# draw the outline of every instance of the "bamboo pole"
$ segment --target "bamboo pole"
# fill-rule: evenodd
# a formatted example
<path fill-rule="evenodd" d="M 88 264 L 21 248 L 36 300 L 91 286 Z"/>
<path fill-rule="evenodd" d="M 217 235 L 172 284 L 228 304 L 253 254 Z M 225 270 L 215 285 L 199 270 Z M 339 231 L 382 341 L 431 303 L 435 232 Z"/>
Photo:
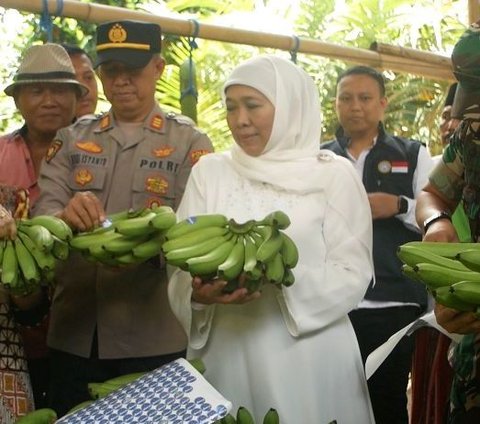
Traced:
<path fill-rule="evenodd" d="M 480 0 L 468 0 L 468 14 L 469 24 L 471 24 L 477 22 L 480 18 Z"/>
<path fill-rule="evenodd" d="M 415 74 L 435 79 L 453 81 L 454 79 L 449 62 L 438 63 L 443 57 L 430 52 L 419 60 L 405 55 L 384 54 L 371 50 L 342 46 L 313 39 L 301 38 L 294 36 L 280 35 L 248 30 L 238 29 L 202 23 L 198 25 L 198 31 L 195 35 L 197 27 L 193 20 L 176 19 L 118 7 L 83 2 L 78 0 L 63 0 L 62 16 L 69 17 L 88 22 L 99 23 L 111 20 L 132 19 L 158 23 L 164 33 L 181 36 L 191 36 L 196 35 L 198 38 L 231 43 L 273 48 L 286 51 L 294 50 L 299 53 L 311 54 L 344 61 L 371 66 L 376 68 Z M 0 0 L 0 6 L 37 14 L 42 13 L 44 0 Z M 58 0 L 46 0 L 49 14 L 55 15 L 58 5 Z"/>

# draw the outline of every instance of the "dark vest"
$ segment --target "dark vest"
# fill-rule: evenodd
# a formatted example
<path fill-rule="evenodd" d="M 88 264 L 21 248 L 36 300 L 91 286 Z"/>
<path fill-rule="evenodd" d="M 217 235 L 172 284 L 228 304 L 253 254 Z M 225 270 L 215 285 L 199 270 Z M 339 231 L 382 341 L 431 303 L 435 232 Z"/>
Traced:
<path fill-rule="evenodd" d="M 421 240 L 421 234 L 410 230 L 398 219 L 394 217 L 383 219 L 377 219 L 373 221 L 373 251 L 376 281 L 375 286 L 370 285 L 366 293 L 365 298 L 370 300 L 408 302 L 420 304 L 423 308 L 427 303 L 427 292 L 422 284 L 411 280 L 404 276 L 401 271 L 402 262 L 396 256 L 397 247 L 409 241 Z M 419 142 L 389 135 L 384 130 L 383 125 L 380 125 L 376 143 L 366 157 L 362 180 L 367 192 L 382 192 L 414 198 L 412 183 L 417 164 L 418 154 L 421 145 Z M 336 139 L 322 144 L 320 148 L 331 150 L 337 154 L 348 158 L 347 149 L 349 140 L 340 128 L 336 134 Z"/>

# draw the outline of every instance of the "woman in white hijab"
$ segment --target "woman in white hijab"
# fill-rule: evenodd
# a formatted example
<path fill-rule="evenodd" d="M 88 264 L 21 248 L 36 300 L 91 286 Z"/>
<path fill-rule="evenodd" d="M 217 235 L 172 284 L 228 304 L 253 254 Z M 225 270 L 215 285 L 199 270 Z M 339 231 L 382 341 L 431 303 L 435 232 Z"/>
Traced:
<path fill-rule="evenodd" d="M 234 70 L 224 85 L 227 121 L 236 144 L 227 152 L 203 156 L 192 171 L 178 213 L 180 219 L 199 214 L 220 213 L 239 222 L 260 218 L 275 210 L 282 210 L 291 218 L 291 224 L 285 231 L 298 245 L 300 261 L 293 270 L 296 281 L 291 287 L 280 289 L 270 284 L 264 285 L 262 291 L 250 295 L 244 287 L 230 294 L 221 293 L 226 282 L 219 280 L 205 282 L 179 270 L 174 271 L 169 284 L 169 294 L 172 307 L 189 337 L 188 357 L 202 357 L 206 367 L 205 376 L 217 390 L 234 404 L 234 411 L 240 406 L 248 407 L 259 423 L 270 407 L 279 410 L 281 424 L 326 424 L 335 420 L 340 424 L 370 424 L 374 422 L 357 342 L 347 314 L 361 300 L 373 274 L 371 255 L 372 234 L 370 208 L 363 186 L 349 162 L 319 148 L 321 127 L 319 98 L 313 80 L 301 69 L 289 61 L 275 56 L 265 55 L 246 61 Z"/>

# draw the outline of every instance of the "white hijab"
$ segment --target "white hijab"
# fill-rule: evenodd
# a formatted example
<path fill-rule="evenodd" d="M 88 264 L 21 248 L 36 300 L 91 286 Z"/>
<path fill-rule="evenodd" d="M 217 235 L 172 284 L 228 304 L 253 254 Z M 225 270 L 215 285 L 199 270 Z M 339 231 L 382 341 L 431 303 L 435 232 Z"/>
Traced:
<path fill-rule="evenodd" d="M 317 173 L 313 172 L 319 152 L 321 129 L 321 115 L 318 91 L 311 77 L 302 69 L 288 60 L 271 55 L 261 55 L 244 62 L 235 68 L 224 85 L 223 94 L 230 85 L 245 85 L 256 89 L 268 98 L 275 108 L 274 122 L 271 135 L 261 155 L 257 157 L 249 156 L 236 143 L 231 149 L 231 158 L 233 166 L 239 174 L 251 180 L 268 183 L 286 190 L 305 193 L 321 190 L 321 185 L 316 177 Z"/>

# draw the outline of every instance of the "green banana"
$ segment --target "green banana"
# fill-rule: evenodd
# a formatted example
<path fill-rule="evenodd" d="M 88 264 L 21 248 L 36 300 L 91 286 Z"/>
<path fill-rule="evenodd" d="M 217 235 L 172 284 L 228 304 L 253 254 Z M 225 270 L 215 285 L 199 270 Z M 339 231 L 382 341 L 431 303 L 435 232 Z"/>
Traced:
<path fill-rule="evenodd" d="M 254 419 L 252 415 L 248 409 L 242 406 L 240 406 L 237 411 L 237 415 L 236 418 L 237 424 L 255 424 Z"/>
<path fill-rule="evenodd" d="M 480 248 L 477 247 L 476 249 L 470 249 L 462 251 L 457 254 L 457 259 L 465 266 L 469 269 L 475 271 L 480 272 Z"/>
<path fill-rule="evenodd" d="M 145 215 L 134 218 L 124 220 L 120 221 L 115 224 L 115 231 L 124 235 L 129 236 L 138 236 L 152 233 L 156 230 L 151 224 L 150 226 L 150 221 L 156 216 L 155 212 L 149 210 Z"/>
<path fill-rule="evenodd" d="M 197 95 L 198 97 L 196 86 L 196 72 L 195 65 L 191 57 L 182 62 L 179 67 L 180 91 L 181 95 L 180 100 L 181 111 L 183 115 L 187 116 L 197 123 Z"/>
<path fill-rule="evenodd" d="M 21 220 L 17 228 L 18 232 L 25 233 L 35 244 L 38 248 L 43 251 L 49 252 L 53 249 L 54 240 L 51 234 L 48 229 L 40 225 L 23 225 Z"/>
<path fill-rule="evenodd" d="M 294 284 L 295 281 L 295 277 L 293 272 L 290 268 L 286 267 L 285 266 L 284 273 L 281 283 L 283 286 L 288 287 Z"/>
<path fill-rule="evenodd" d="M 148 240 L 144 242 L 139 244 L 132 249 L 132 254 L 136 257 L 142 259 L 148 259 L 158 255 L 161 253 L 161 248 L 163 241 L 163 236 L 159 235 L 155 235 Z"/>
<path fill-rule="evenodd" d="M 405 276 L 414 281 L 422 282 L 418 275 L 415 271 L 414 268 L 406 264 L 403 264 L 402 267 L 402 272 Z"/>
<path fill-rule="evenodd" d="M 40 250 L 36 244 L 30 238 L 26 233 L 19 231 L 17 234 L 18 237 L 22 242 L 33 257 L 37 265 L 40 270 L 45 271 L 52 270 L 55 268 L 56 262 L 55 258 L 51 252 L 47 252 Z"/>
<path fill-rule="evenodd" d="M 289 268 L 293 268 L 298 264 L 299 255 L 297 247 L 295 243 L 288 235 L 283 232 L 280 232 L 281 237 L 283 240 L 282 246 L 280 252 L 282 256 L 283 260 L 285 266 Z"/>
<path fill-rule="evenodd" d="M 263 278 L 262 277 L 264 273 L 264 264 L 261 264 L 263 263 L 257 261 L 256 265 L 252 268 L 245 272 L 246 277 L 251 280 L 259 280 L 257 279 Z"/>
<path fill-rule="evenodd" d="M 54 257 L 60 260 L 65 260 L 68 258 L 70 251 L 69 244 L 66 242 L 54 236 L 54 242 L 53 246 L 52 251 L 51 251 Z"/>
<path fill-rule="evenodd" d="M 130 252 L 134 248 L 139 245 L 149 240 L 150 235 L 146 234 L 139 236 L 132 237 L 130 236 L 125 236 L 119 233 L 114 233 L 118 237 L 113 237 L 102 242 L 101 243 L 102 248 L 108 252 L 116 256 L 124 254 Z"/>
<path fill-rule="evenodd" d="M 465 301 L 460 299 L 455 292 L 453 286 L 444 286 L 438 288 L 433 291 L 433 295 L 436 302 L 450 308 L 460 311 L 468 312 L 469 311 L 473 312 L 476 308 L 476 305 Z M 459 284 L 458 282 L 454 285 Z"/>
<path fill-rule="evenodd" d="M 118 385 L 118 387 L 121 387 L 134 381 L 145 375 L 148 372 L 134 372 L 136 373 L 132 373 L 121 375 L 107 380 L 103 383 L 114 385 Z"/>
<path fill-rule="evenodd" d="M 73 236 L 72 230 L 63 220 L 59 218 L 54 216 L 44 215 L 40 215 L 24 221 L 24 225 L 40 225 L 46 228 L 50 233 L 58 238 L 63 241 L 69 241 Z"/>
<path fill-rule="evenodd" d="M 243 270 L 244 264 L 245 254 L 245 250 L 244 237 L 240 235 L 237 239 L 234 245 L 226 259 L 218 267 L 218 277 L 227 281 L 233 280 L 237 278 Z"/>
<path fill-rule="evenodd" d="M 187 234 L 202 228 L 211 227 L 226 227 L 228 223 L 228 219 L 224 215 L 218 214 L 207 214 L 203 215 L 193 216 L 178 222 L 165 232 L 165 236 L 167 240 L 173 239 Z"/>
<path fill-rule="evenodd" d="M 1 272 L 1 268 L 3 257 L 4 251 L 6 240 L 4 239 L 0 239 L 0 274 Z"/>
<path fill-rule="evenodd" d="M 186 263 L 188 270 L 192 276 L 198 276 L 207 275 L 217 271 L 219 265 L 224 262 L 227 258 L 236 241 L 236 237 L 232 237 L 224 241 L 212 250 L 200 256 L 192 257 L 186 261 Z"/>
<path fill-rule="evenodd" d="M 226 235 L 229 229 L 225 227 L 206 227 L 186 234 L 176 238 L 170 239 L 164 242 L 162 246 L 162 251 L 165 253 L 175 250 L 191 246 L 210 239 L 214 237 Z"/>
<path fill-rule="evenodd" d="M 117 265 L 132 265 L 141 263 L 143 260 L 134 256 L 132 252 L 128 252 L 124 254 L 113 258 L 112 257 L 113 264 Z"/>
<path fill-rule="evenodd" d="M 257 247 L 252 239 L 249 235 L 244 236 L 245 247 L 244 262 L 243 271 L 246 273 L 251 272 L 258 262 L 256 258 Z"/>
<path fill-rule="evenodd" d="M 231 219 L 228 222 L 228 228 L 232 233 L 237 234 L 244 234 L 248 233 L 254 228 L 257 223 L 257 221 L 253 220 L 249 220 L 243 223 L 237 223 L 235 220 Z"/>
<path fill-rule="evenodd" d="M 176 266 L 180 266 L 185 264 L 188 259 L 192 258 L 206 254 L 214 249 L 218 246 L 222 244 L 233 236 L 232 234 L 226 234 L 222 236 L 217 236 L 199 243 L 195 244 L 182 248 L 171 250 L 165 254 L 166 261 L 172 265 Z"/>
<path fill-rule="evenodd" d="M 465 250 L 470 249 L 475 249 L 479 248 L 478 243 L 462 243 L 458 242 L 454 243 L 446 242 L 437 242 L 415 241 L 404 243 L 402 246 L 411 246 L 418 247 L 425 251 L 429 251 L 438 255 L 453 259 L 455 259 L 458 253 Z"/>
<path fill-rule="evenodd" d="M 266 216 L 260 221 L 259 221 L 257 225 L 262 226 L 270 226 L 274 227 L 278 229 L 284 229 L 289 226 L 291 222 L 287 214 L 282 211 L 278 210 L 270 213 Z"/>
<path fill-rule="evenodd" d="M 22 417 L 15 421 L 15 424 L 53 424 L 58 419 L 57 415 L 55 411 L 49 408 L 42 408 L 34 411 Z"/>
<path fill-rule="evenodd" d="M 270 261 L 279 252 L 282 247 L 283 243 L 283 239 L 278 229 L 269 225 L 268 227 L 263 227 L 266 229 L 265 232 L 264 240 L 257 250 L 256 257 L 258 261 L 265 263 Z"/>
<path fill-rule="evenodd" d="M 280 422 L 280 420 L 279 415 L 277 410 L 273 408 L 270 408 L 265 415 L 263 420 L 263 424 L 279 424 Z"/>
<path fill-rule="evenodd" d="M 121 388 L 122 386 L 114 383 L 114 384 L 104 382 L 100 383 L 91 382 L 87 385 L 90 396 L 94 399 L 100 399 L 105 397 L 115 391 Z"/>
<path fill-rule="evenodd" d="M 151 219 L 150 223 L 155 229 L 164 231 L 172 227 L 177 221 L 176 215 L 173 209 L 169 208 L 169 210 L 162 209 L 162 211 L 155 210 L 156 216 Z"/>
<path fill-rule="evenodd" d="M 403 245 L 398 248 L 397 253 L 398 258 L 404 263 L 412 267 L 419 263 L 431 263 L 448 268 L 464 271 L 468 271 L 471 269 L 468 268 L 458 260 L 442 256 L 425 249 L 420 246 Z"/>
<path fill-rule="evenodd" d="M 223 424 L 237 424 L 235 417 L 230 414 L 228 414 L 220 420 L 220 423 Z"/>
<path fill-rule="evenodd" d="M 278 251 L 273 258 L 269 261 L 265 263 L 265 276 L 268 282 L 275 284 L 279 284 L 282 283 L 284 277 L 285 269 L 281 255 Z"/>
<path fill-rule="evenodd" d="M 472 271 L 460 271 L 444 267 L 431 263 L 419 263 L 413 267 L 413 268 L 419 279 L 431 289 L 433 290 L 439 287 L 452 285 L 454 283 L 465 280 L 470 281 L 480 281 L 480 273 Z"/>
<path fill-rule="evenodd" d="M 91 405 L 93 402 L 94 404 L 94 400 L 88 400 L 80 403 L 71 408 L 67 413 L 69 414 L 77 411 Z"/>
<path fill-rule="evenodd" d="M 2 261 L 2 265 L 1 280 L 4 285 L 10 287 L 17 283 L 18 277 L 18 262 L 13 241 L 8 239 L 4 248 L 4 252 Z"/>
<path fill-rule="evenodd" d="M 455 297 L 462 301 L 479 306 L 480 304 L 480 280 L 476 281 L 460 281 L 453 284 L 450 288 Z"/>
<path fill-rule="evenodd" d="M 116 232 L 113 228 L 109 228 L 108 231 L 100 233 L 90 232 L 79 233 L 72 238 L 69 243 L 70 247 L 77 250 L 88 250 L 95 246 L 100 246 L 104 245 L 110 241 L 124 237 L 126 237 L 121 234 Z"/>
<path fill-rule="evenodd" d="M 244 286 L 250 294 L 261 290 L 262 287 L 264 282 L 263 278 L 253 279 L 251 279 L 247 277 L 244 282 Z"/>

